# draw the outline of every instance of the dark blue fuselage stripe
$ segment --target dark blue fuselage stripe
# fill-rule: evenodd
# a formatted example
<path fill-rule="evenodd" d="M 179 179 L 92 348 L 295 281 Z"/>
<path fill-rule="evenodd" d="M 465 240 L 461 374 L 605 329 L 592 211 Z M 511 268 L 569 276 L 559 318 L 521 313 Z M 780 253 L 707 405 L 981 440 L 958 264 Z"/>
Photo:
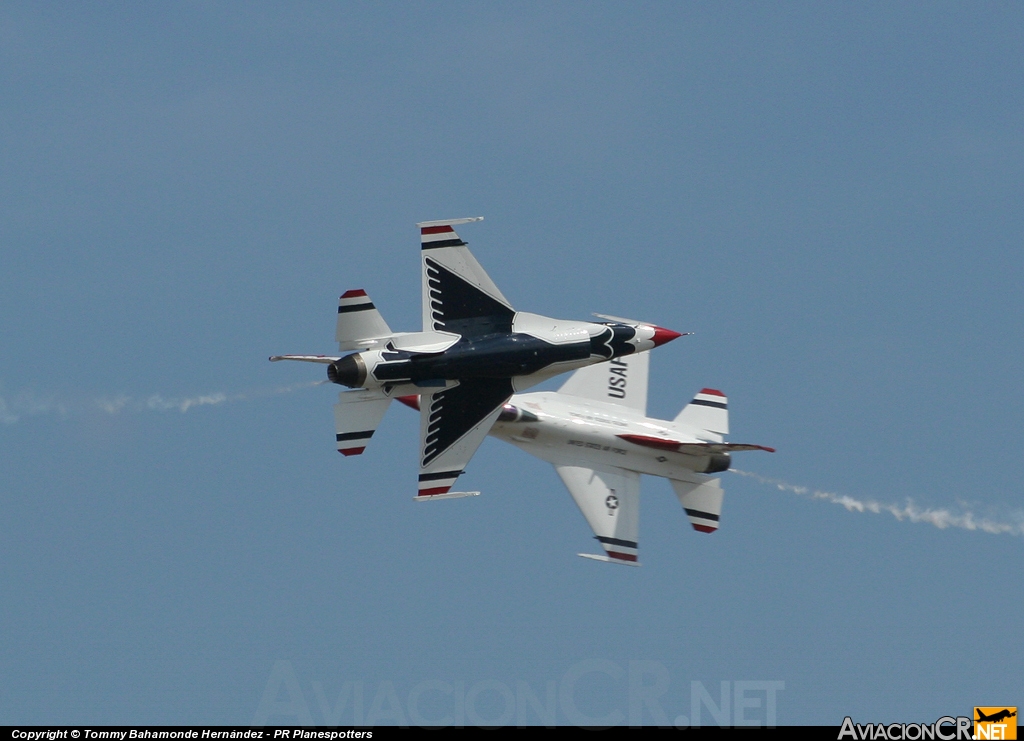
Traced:
<path fill-rule="evenodd" d="M 637 549 L 638 545 L 637 542 L 602 536 L 595 536 L 596 539 L 603 544 L 622 546 Z"/>
<path fill-rule="evenodd" d="M 461 470 L 429 473 L 419 474 L 419 482 L 439 480 L 450 478 L 456 478 L 464 472 Z"/>
<path fill-rule="evenodd" d="M 699 405 L 723 409 L 727 409 L 727 403 L 716 402 L 705 400 L 695 399 L 690 403 L 694 405 Z"/>
<path fill-rule="evenodd" d="M 344 441 L 353 440 L 366 439 L 372 437 L 374 430 L 367 431 L 363 431 L 347 433 L 340 433 L 336 434 L 336 441 L 340 442 Z"/>
<path fill-rule="evenodd" d="M 423 242 L 422 245 L 423 250 L 446 247 L 462 246 L 468 244 L 457 237 L 456 239 L 451 239 L 428 242 Z"/>
<path fill-rule="evenodd" d="M 686 508 L 685 511 L 688 516 L 692 517 L 696 517 L 713 521 L 719 521 L 719 515 L 710 513 L 708 513 L 697 510 Z"/>
<path fill-rule="evenodd" d="M 368 310 L 375 309 L 375 305 L 371 302 L 366 302 L 366 303 L 347 305 L 339 305 L 338 309 L 338 313 L 345 313 Z"/>

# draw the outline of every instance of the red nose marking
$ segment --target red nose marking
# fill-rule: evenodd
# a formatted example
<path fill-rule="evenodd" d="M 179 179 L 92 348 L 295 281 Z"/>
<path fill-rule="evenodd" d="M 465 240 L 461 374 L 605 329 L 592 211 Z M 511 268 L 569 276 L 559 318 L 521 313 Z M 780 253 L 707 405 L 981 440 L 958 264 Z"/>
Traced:
<path fill-rule="evenodd" d="M 681 333 L 668 329 L 660 327 L 654 327 L 654 334 L 652 341 L 655 346 L 659 346 L 675 339 L 683 335 Z"/>

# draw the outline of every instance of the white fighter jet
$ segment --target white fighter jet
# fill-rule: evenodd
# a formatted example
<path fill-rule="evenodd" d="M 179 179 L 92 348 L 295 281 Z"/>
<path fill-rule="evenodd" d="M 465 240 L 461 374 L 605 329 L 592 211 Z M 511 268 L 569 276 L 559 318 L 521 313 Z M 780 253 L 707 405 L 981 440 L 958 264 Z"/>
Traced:
<path fill-rule="evenodd" d="M 640 352 L 576 371 L 557 392 L 516 393 L 504 407 L 490 434 L 553 464 L 607 555 L 577 554 L 595 560 L 638 566 L 640 474 L 668 478 L 695 531 L 712 533 L 718 528 L 724 494 L 718 478 L 709 475 L 727 470 L 731 466 L 730 452 L 753 450 L 775 451 L 765 446 L 723 442 L 728 430 L 727 398 L 721 391 L 705 388 L 670 422 L 646 417 L 649 352 Z M 399 399 L 415 409 L 419 398 L 413 395 Z"/>
<path fill-rule="evenodd" d="M 294 360 L 326 364 L 330 381 L 358 390 L 340 393 L 335 409 L 336 438 L 339 451 L 348 456 L 362 453 L 394 397 L 418 393 L 422 398 L 419 484 L 417 497 L 420 501 L 469 495 L 477 492 L 449 492 L 513 394 L 560 373 L 647 350 L 682 336 L 677 332 L 649 324 L 605 317 L 605 322 L 565 321 L 514 310 L 456 233 L 453 226 L 481 220 L 476 218 L 420 222 L 422 263 L 422 332 L 393 333 L 364 290 L 351 290 L 340 296 L 336 333 L 340 351 L 360 351 L 345 356 L 273 355 L 270 360 Z"/>

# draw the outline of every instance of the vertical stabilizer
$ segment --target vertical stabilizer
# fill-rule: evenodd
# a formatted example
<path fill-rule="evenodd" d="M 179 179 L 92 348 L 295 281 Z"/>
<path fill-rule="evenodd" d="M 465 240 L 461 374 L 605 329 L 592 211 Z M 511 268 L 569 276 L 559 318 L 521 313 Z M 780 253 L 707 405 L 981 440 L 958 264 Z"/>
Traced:
<path fill-rule="evenodd" d="M 616 357 L 608 361 L 588 366 L 574 372 L 559 389 L 559 393 L 577 397 L 620 405 L 646 415 L 649 368 L 649 351 Z"/>

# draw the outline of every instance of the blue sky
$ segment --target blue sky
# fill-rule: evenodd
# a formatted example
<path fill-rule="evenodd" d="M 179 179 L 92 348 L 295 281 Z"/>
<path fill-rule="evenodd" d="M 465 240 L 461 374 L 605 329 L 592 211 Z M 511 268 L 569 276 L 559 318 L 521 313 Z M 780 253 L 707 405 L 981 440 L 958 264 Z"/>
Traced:
<path fill-rule="evenodd" d="M 643 687 L 668 678 L 657 702 L 669 722 L 690 713 L 694 681 L 719 702 L 721 682 L 785 682 L 777 697 L 777 723 L 924 722 L 978 705 L 1023 704 L 1021 623 L 1024 315 L 1024 110 L 1023 11 L 1018 4 L 360 4 L 3 4 L 0 26 L 0 723 L 246 723 L 274 709 L 270 722 L 326 722 L 344 688 L 362 687 L 364 720 L 407 721 L 414 693 L 422 716 L 436 721 L 469 702 L 472 718 L 499 719 L 523 683 L 543 700 L 547 686 L 567 687 L 585 717 L 629 718 L 631 666 Z M 592 535 L 551 467 L 493 439 L 483 445 L 463 480 L 480 498 L 415 504 L 416 415 L 392 408 L 364 457 L 345 460 L 333 450 L 333 387 L 318 385 L 320 368 L 267 364 L 275 352 L 331 352 L 337 295 L 364 287 L 394 329 L 416 329 L 420 321 L 417 220 L 486 216 L 461 234 L 516 308 L 570 319 L 602 311 L 696 333 L 655 351 L 649 413 L 668 419 L 703 385 L 729 393 L 734 440 L 776 446 L 778 453 L 737 455 L 737 468 L 815 491 L 1008 524 L 1016 533 L 993 534 L 858 511 L 728 472 L 722 530 L 709 537 L 692 531 L 665 481 L 644 479 L 639 570 L 577 559 Z M 559 694 L 557 722 L 572 722 Z M 351 724 L 354 694 L 338 718 Z"/>

